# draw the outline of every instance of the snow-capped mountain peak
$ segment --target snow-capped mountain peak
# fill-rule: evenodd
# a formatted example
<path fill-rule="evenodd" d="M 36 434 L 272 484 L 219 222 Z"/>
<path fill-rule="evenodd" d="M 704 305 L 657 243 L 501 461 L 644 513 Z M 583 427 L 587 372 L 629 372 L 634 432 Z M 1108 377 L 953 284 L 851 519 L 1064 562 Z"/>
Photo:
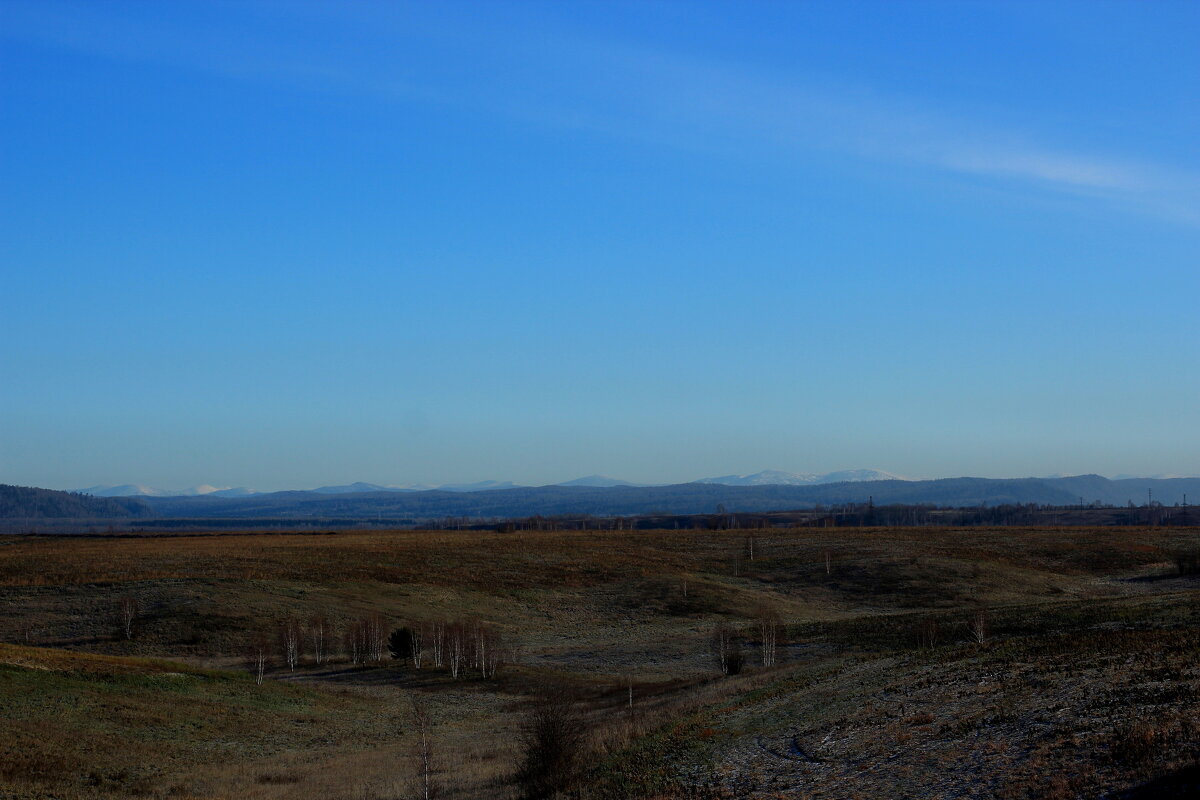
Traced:
<path fill-rule="evenodd" d="M 236 497 L 252 495 L 254 491 L 241 487 L 219 487 L 207 484 L 176 490 L 163 489 L 139 484 L 123 484 L 121 485 L 98 485 L 78 490 L 83 493 L 99 497 L 172 497 L 212 495 L 230 497 Z"/>
<path fill-rule="evenodd" d="M 858 482 L 882 480 L 907 480 L 894 474 L 872 469 L 852 469 L 821 474 L 815 473 L 794 473 L 776 470 L 767 470 L 747 475 L 731 475 L 701 479 L 696 483 L 720 484 L 734 486 L 784 485 L 814 485 L 844 482 Z"/>

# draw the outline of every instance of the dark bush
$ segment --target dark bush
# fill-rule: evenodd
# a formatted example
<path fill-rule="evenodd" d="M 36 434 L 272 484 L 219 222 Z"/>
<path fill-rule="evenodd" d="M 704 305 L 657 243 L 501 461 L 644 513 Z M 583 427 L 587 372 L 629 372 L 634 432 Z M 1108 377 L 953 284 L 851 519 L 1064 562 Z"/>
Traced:
<path fill-rule="evenodd" d="M 388 640 L 388 649 L 393 659 L 406 661 L 412 657 L 413 653 L 413 640 L 412 631 L 407 627 L 402 627 L 392 631 Z"/>
<path fill-rule="evenodd" d="M 583 763 L 586 732 L 584 722 L 572 699 L 562 691 L 552 691 L 537 703 L 524 722 L 520 734 L 521 757 L 519 770 L 516 777 L 524 798 L 535 800 L 550 798 L 569 787 Z"/>
<path fill-rule="evenodd" d="M 1200 550 L 1193 550 L 1175 553 L 1174 559 L 1179 575 L 1184 576 L 1196 575 L 1200 574 Z"/>
<path fill-rule="evenodd" d="M 727 675 L 739 675 L 745 664 L 745 657 L 739 644 L 736 639 L 727 657 Z"/>

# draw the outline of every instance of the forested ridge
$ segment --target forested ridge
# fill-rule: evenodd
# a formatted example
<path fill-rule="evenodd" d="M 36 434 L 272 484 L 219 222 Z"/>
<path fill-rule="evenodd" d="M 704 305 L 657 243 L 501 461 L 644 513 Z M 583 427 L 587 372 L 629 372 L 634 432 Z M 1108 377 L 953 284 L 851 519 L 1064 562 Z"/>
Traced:
<path fill-rule="evenodd" d="M 0 519 L 47 519 L 51 518 L 102 519 L 138 517 L 152 515 L 152 511 L 143 501 L 132 498 L 103 498 L 79 493 L 0 484 Z"/>

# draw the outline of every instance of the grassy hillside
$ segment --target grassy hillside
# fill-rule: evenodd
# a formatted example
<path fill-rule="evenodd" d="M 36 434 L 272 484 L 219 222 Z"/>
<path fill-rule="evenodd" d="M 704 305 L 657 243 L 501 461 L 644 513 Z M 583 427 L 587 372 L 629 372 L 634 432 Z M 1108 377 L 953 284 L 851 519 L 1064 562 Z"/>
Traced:
<path fill-rule="evenodd" d="M 573 696 L 592 749 L 584 797 L 707 796 L 891 797 L 932 785 L 950 797 L 1094 796 L 1179 770 L 1197 755 L 1200 582 L 1186 572 L 1200 540 L 1195 529 L 856 530 L 560 533 L 413 532 L 117 538 L 0 537 L 0 641 L 12 642 L 0 651 L 0 717 L 19 722 L 0 773 L 0 785 L 19 796 L 402 797 L 414 776 L 413 698 L 431 711 L 441 781 L 449 797 L 514 797 L 520 722 L 548 690 Z M 337 636 L 368 615 L 382 614 L 388 626 L 467 618 L 491 626 L 510 646 L 495 678 L 399 664 L 350 665 L 342 655 L 316 666 L 305 644 L 296 671 L 288 670 L 275 639 L 285 621 L 327 616 Z M 741 676 L 720 678 L 708 643 L 715 625 L 726 622 L 742 633 L 749 667 Z M 764 607 L 776 611 L 787 625 L 779 665 L 762 669 L 756 621 Z M 252 681 L 246 656 L 259 634 L 270 639 L 271 661 L 262 687 Z M 127 639 L 120 609 L 131 599 L 138 610 Z M 968 623 L 984 612 L 985 641 L 976 642 Z"/>

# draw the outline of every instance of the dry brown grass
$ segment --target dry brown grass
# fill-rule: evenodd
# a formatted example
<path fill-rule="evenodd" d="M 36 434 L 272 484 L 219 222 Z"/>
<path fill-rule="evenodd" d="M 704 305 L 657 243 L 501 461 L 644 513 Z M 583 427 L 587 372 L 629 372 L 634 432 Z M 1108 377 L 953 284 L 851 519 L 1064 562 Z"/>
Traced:
<path fill-rule="evenodd" d="M 863 797 L 888 796 L 882 786 L 916 786 L 939 769 L 954 777 L 971 763 L 1011 779 L 975 793 L 946 777 L 944 791 L 970 796 L 1064 796 L 1178 765 L 1196 731 L 1172 721 L 1147 732 L 1134 726 L 1139 712 L 1195 704 L 1195 641 L 1178 632 L 1200 623 L 1194 579 L 1179 575 L 1172 554 L 1195 551 L 1200 535 L 1193 529 L 756 530 L 756 558 L 740 562 L 746 534 L 739 531 L 575 532 L 358 532 L 319 536 L 243 534 L 114 538 L 0 537 L 0 640 L 21 644 L 0 646 L 0 716 L 11 723 L 0 789 L 35 796 L 394 798 L 408 792 L 410 752 L 404 697 L 419 691 L 433 710 L 441 779 L 450 798 L 513 796 L 514 732 L 531 700 L 549 685 L 570 691 L 582 702 L 598 770 L 583 797 L 772 796 L 834 796 L 848 786 Z M 294 678 L 277 667 L 261 690 L 245 675 L 239 654 L 252 632 L 321 612 L 338 624 L 375 612 L 396 624 L 419 619 L 472 617 L 491 622 L 520 644 L 520 662 L 490 681 L 455 682 L 431 672 L 302 665 Z M 719 620 L 744 628 L 764 603 L 778 609 L 790 631 L 783 666 L 718 681 L 708 653 L 708 635 Z M 1036 778 L 1070 757 L 1094 767 L 1052 786 Z M 130 642 L 119 631 L 118 601 L 136 597 L 141 611 Z M 989 641 L 969 644 L 968 611 L 988 608 Z M 920 650 L 914 632 L 923 620 L 937 620 L 938 641 Z M 822 761 L 796 760 L 794 741 Z M 636 688 L 633 714 L 626 707 L 628 677 Z M 1170 757 L 1145 757 L 1149 747 L 1168 748 Z M 1053 722 L 1056 739 L 1034 736 Z M 1089 698 L 1108 704 L 1081 712 Z"/>

